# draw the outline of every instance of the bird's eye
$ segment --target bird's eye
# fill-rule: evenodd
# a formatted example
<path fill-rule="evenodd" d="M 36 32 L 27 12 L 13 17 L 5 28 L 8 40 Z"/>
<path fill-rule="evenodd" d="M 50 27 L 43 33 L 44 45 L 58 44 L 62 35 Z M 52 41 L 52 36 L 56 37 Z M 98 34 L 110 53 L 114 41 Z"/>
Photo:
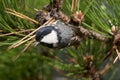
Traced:
<path fill-rule="evenodd" d="M 45 36 L 42 35 L 39 37 L 43 38 Z"/>

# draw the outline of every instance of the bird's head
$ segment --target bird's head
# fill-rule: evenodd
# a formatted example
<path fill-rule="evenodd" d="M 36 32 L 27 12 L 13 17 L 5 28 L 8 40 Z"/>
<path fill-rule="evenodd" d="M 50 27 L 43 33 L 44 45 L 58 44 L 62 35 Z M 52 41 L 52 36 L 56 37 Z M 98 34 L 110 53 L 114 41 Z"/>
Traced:
<path fill-rule="evenodd" d="M 50 48 L 57 47 L 58 42 L 59 44 L 59 39 L 57 30 L 52 26 L 48 26 L 44 27 L 40 29 L 36 32 L 36 39 L 37 45 L 39 43 Z"/>

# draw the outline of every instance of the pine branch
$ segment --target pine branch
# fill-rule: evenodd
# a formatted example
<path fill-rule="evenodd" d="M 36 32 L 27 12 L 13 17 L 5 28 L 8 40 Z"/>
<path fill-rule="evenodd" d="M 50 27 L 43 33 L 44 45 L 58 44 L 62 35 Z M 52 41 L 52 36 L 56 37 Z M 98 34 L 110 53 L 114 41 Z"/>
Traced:
<path fill-rule="evenodd" d="M 86 29 L 82 26 L 78 27 L 80 28 L 80 32 L 84 35 L 90 38 L 91 38 L 105 42 L 108 42 L 109 41 L 108 37 L 105 36 L 95 32 L 95 31 L 90 30 Z"/>
<path fill-rule="evenodd" d="M 80 34 L 77 34 L 83 38 L 83 40 L 86 38 L 91 38 L 97 40 L 99 40 L 101 42 L 105 42 L 105 44 L 111 44 L 113 40 L 113 44 L 109 46 L 112 46 L 110 47 L 117 45 L 115 46 L 119 46 L 120 43 L 118 43 L 120 39 L 120 37 L 119 33 L 113 34 L 115 35 L 110 35 L 111 37 L 110 39 L 108 36 L 104 35 L 101 34 L 96 32 L 97 31 L 91 30 L 89 29 L 84 27 L 84 26 L 80 24 L 83 22 L 84 22 L 84 15 L 85 15 L 81 10 L 77 11 L 75 11 L 77 7 L 78 7 L 77 4 L 78 0 L 76 0 L 76 2 L 75 4 L 75 0 L 72 0 L 73 3 L 72 4 L 71 11 L 74 11 L 76 12 L 69 16 L 68 16 L 61 11 L 60 12 L 61 8 L 62 0 L 51 0 L 50 4 L 49 4 L 46 6 L 40 11 L 39 12 L 37 16 L 36 16 L 38 20 L 35 20 L 28 17 L 22 14 L 10 9 L 7 9 L 7 13 L 9 13 L 23 19 L 36 23 L 38 25 L 39 25 L 37 29 L 36 29 L 32 32 L 27 35 L 23 38 L 21 39 L 17 42 L 10 46 L 9 49 L 18 47 L 19 46 L 20 46 L 25 43 L 29 43 L 29 44 L 27 44 L 23 50 L 22 50 L 20 54 L 19 53 L 15 59 L 14 57 L 14 60 L 20 56 L 23 52 L 29 48 L 31 44 L 33 44 L 35 36 L 36 35 L 34 35 L 37 30 L 41 28 L 41 26 L 43 26 L 47 24 L 50 24 L 56 20 L 61 20 L 66 24 L 69 26 L 73 26 L 77 27 Z M 94 78 L 96 75 L 96 73 L 97 71 L 94 65 L 92 59 L 89 63 L 85 62 L 87 64 L 93 63 L 92 64 L 91 66 L 87 65 L 87 69 L 88 68 L 86 73 L 90 76 Z M 109 65 L 110 66 L 106 68 L 106 67 L 98 74 L 97 75 L 102 74 L 111 66 Z M 17 33 L 7 33 L 9 34 L 1 35 L 3 36 L 15 34 Z M 60 65 L 59 67 L 63 68 L 62 66 L 64 65 Z M 18 33 L 23 33 L 23 31 L 19 32 Z M 119 57 L 119 54 L 118 55 L 118 57 L 116 59 L 120 58 Z M 65 67 L 66 71 L 68 67 Z M 116 51 L 117 53 L 120 53 L 118 52 L 120 51 Z M 81 56 L 76 56 L 79 57 L 81 58 Z M 102 30 L 105 26 L 102 28 L 101 28 Z M 98 17 L 97 20 L 98 18 L 100 22 L 100 20 Z M 111 53 L 113 50 L 112 48 Z M 75 55 L 77 54 L 72 53 Z M 30 44 L 29 41 L 30 41 L 31 41 Z M 86 47 L 87 46 L 83 47 L 86 48 Z M 72 64 L 71 68 L 73 66 Z M 83 53 L 84 55 L 84 50 Z M 94 79 L 97 80 L 99 79 Z M 92 46 L 94 46 L 93 44 Z M 78 66 L 77 68 L 79 68 Z M 107 30 L 106 31 L 107 33 Z M 102 34 L 102 31 L 101 32 Z"/>

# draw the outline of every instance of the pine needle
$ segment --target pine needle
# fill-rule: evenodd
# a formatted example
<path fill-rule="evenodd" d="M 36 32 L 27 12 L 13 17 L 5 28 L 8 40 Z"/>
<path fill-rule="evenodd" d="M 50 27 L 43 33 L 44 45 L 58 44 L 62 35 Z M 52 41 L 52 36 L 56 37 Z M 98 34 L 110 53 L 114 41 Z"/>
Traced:
<path fill-rule="evenodd" d="M 6 9 L 7 11 L 6 12 L 13 15 L 26 20 L 33 22 L 37 24 L 39 23 L 39 22 L 31 18 L 30 18 L 27 16 L 15 11 L 16 10 L 14 10 L 7 8 Z"/>
<path fill-rule="evenodd" d="M 14 61 L 20 57 L 20 55 L 21 55 L 29 48 L 32 43 L 34 43 L 35 40 L 33 38 L 33 40 L 28 42 L 28 44 L 26 44 L 25 48 L 18 54 L 14 57 L 13 56 L 12 61 Z"/>
<path fill-rule="evenodd" d="M 75 0 L 72 0 L 71 11 L 72 13 L 74 10 L 74 9 L 75 5 L 74 7 Z"/>
<path fill-rule="evenodd" d="M 28 41 L 31 39 L 33 39 L 35 37 L 34 33 L 41 28 L 41 26 L 39 27 L 29 34 L 27 35 L 17 42 L 7 48 L 10 49 L 15 48 Z M 48 24 L 50 24 L 56 20 L 52 18 L 51 19 L 47 21 L 47 22 L 42 25 L 42 26 Z M 32 35 L 34 36 L 31 36 Z"/>
<path fill-rule="evenodd" d="M 22 30 L 14 32 L 7 33 L 5 34 L 1 34 L 0 37 L 2 37 L 9 36 L 14 34 L 19 35 L 21 33 L 29 32 L 35 30 L 33 29 L 28 29 L 26 30 Z"/>
<path fill-rule="evenodd" d="M 35 38 L 34 40 L 35 36 L 35 32 L 41 28 L 41 26 L 42 26 L 53 23 L 55 20 L 54 18 L 50 18 L 49 20 L 39 27 L 24 37 L 12 45 L 7 48 L 10 49 L 15 48 L 27 42 L 29 43 L 27 44 L 26 45 L 22 51 L 16 56 L 11 60 L 15 61 L 18 57 L 19 59 L 19 56 L 23 54 L 23 52 L 24 52 L 29 48 L 31 44 L 35 42 Z M 39 23 L 35 20 L 31 18 L 29 18 L 29 17 L 17 12 L 14 10 L 7 8 L 6 9 L 7 11 L 6 12 L 13 15 L 26 20 L 33 22 L 37 24 Z M 13 35 L 11 34 L 21 33 L 25 31 L 21 31 L 19 32 L 14 32 L 3 35 L 1 36 Z"/>

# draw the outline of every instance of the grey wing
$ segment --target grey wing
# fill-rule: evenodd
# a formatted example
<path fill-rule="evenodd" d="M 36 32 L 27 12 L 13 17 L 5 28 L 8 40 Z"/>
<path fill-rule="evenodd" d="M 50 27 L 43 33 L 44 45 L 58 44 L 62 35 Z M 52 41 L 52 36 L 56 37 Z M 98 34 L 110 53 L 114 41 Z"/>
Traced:
<path fill-rule="evenodd" d="M 66 46 L 70 44 L 71 40 L 72 36 L 73 38 L 73 33 L 74 33 L 72 29 L 67 25 L 64 23 L 60 21 L 57 21 L 55 27 L 57 29 L 59 29 L 59 33 L 61 38 L 60 42 L 61 40 L 60 45 L 62 46 Z"/>

